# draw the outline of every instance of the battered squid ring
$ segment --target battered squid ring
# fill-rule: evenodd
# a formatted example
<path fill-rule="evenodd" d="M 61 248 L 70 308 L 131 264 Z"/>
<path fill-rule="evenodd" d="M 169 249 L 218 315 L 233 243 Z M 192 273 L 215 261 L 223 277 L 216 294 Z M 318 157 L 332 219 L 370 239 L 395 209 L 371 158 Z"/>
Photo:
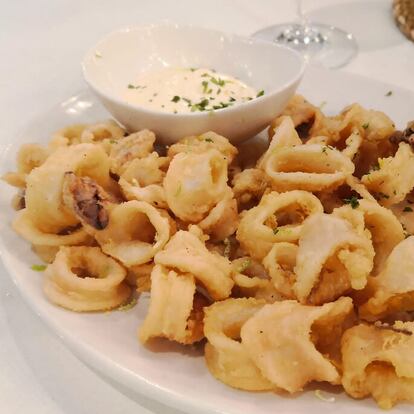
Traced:
<path fill-rule="evenodd" d="M 48 299 L 52 302 L 67 309 L 79 312 L 100 311 L 114 308 L 125 302 L 129 298 L 131 291 L 125 282 L 126 270 L 114 260 L 106 255 L 97 247 L 77 246 L 79 247 L 61 247 L 52 264 L 48 266 L 45 272 L 44 291 Z"/>
<path fill-rule="evenodd" d="M 153 151 L 154 143 L 156 139 L 155 134 L 151 131 L 145 129 L 131 134 L 117 141 L 117 143 L 111 146 L 110 156 L 111 164 L 111 171 L 121 176 L 132 160 L 147 157 Z"/>
<path fill-rule="evenodd" d="M 368 173 L 361 178 L 362 183 L 366 186 L 369 191 L 376 195 L 381 204 L 388 206 L 401 202 L 411 191 L 414 187 L 414 152 L 409 144 L 403 142 L 400 143 L 397 151 L 393 157 L 391 156 L 386 158 L 378 159 L 380 169 Z"/>
<path fill-rule="evenodd" d="M 344 330 L 351 324 L 353 317 L 353 307 L 352 300 L 347 297 L 343 297 L 335 302 L 329 303 L 319 307 L 302 305 L 295 301 L 288 300 L 265 305 L 247 320 L 240 332 L 241 342 L 248 355 L 258 368 L 263 376 L 277 387 L 292 393 L 299 391 L 310 381 L 326 381 L 332 384 L 340 384 L 340 376 L 336 366 L 340 363 L 340 339 Z"/>
<path fill-rule="evenodd" d="M 140 327 L 138 335 L 141 342 L 145 343 L 150 339 L 156 337 L 164 337 L 182 344 L 190 344 L 199 341 L 204 337 L 203 330 L 203 305 L 208 304 L 196 291 L 195 279 L 192 275 L 187 273 L 181 274 L 156 264 L 151 274 L 151 296 L 148 312 L 142 326 Z"/>
<path fill-rule="evenodd" d="M 359 308 L 360 317 L 366 320 L 376 320 L 399 312 L 414 311 L 414 260 L 413 256 L 414 248 L 414 236 L 411 236 L 399 243 L 390 254 L 385 264 L 384 268 L 379 275 L 371 279 L 373 294 L 366 303 Z"/>
<path fill-rule="evenodd" d="M 82 132 L 80 137 L 81 143 L 103 143 L 105 149 L 110 149 L 111 145 L 110 140 L 114 140 L 116 141 L 122 138 L 125 132 L 116 122 L 112 120 L 108 120 L 108 121 L 90 125 L 85 128 Z"/>
<path fill-rule="evenodd" d="M 242 247 L 253 257 L 260 260 L 266 256 L 275 242 L 294 242 L 298 240 L 301 230 L 303 221 L 310 215 L 323 212 L 323 207 L 318 198 L 311 193 L 299 190 L 281 193 L 274 192 L 264 195 L 260 201 L 259 205 L 247 211 L 242 217 L 237 232 L 237 237 Z M 278 217 L 274 218 L 278 213 L 283 220 L 287 221 L 287 225 L 281 225 L 278 222 Z M 273 219 L 272 227 L 264 224 Z"/>
<path fill-rule="evenodd" d="M 386 261 L 395 246 L 404 240 L 405 236 L 403 227 L 392 211 L 380 205 L 375 201 L 360 199 L 356 211 L 362 212 L 364 220 L 365 227 L 370 233 L 375 252 L 373 275 L 376 275 L 383 268 Z M 342 218 L 347 218 L 345 215 L 356 212 L 349 206 L 344 206 L 334 210 L 332 214 L 337 215 L 342 214 Z"/>
<path fill-rule="evenodd" d="M 138 158 L 131 161 L 119 180 L 119 184 L 125 197 L 129 200 L 145 201 L 159 208 L 168 208 L 165 197 L 165 192 L 162 183 L 165 173 L 163 170 L 168 166 L 169 159 L 165 157 L 160 157 L 154 152 L 144 158 Z"/>
<path fill-rule="evenodd" d="M 160 264 L 166 267 L 176 269 L 183 273 L 190 273 L 202 284 L 214 300 L 220 300 L 229 297 L 234 283 L 231 277 L 232 270 L 231 265 L 228 259 L 217 254 L 212 253 L 207 250 L 203 241 L 199 239 L 196 233 L 198 228 L 190 228 L 190 231 L 178 231 L 171 239 L 162 251 L 157 254 L 154 260 L 156 264 Z"/>
<path fill-rule="evenodd" d="M 414 402 L 414 366 L 412 356 L 412 351 L 414 347 L 414 323 L 397 321 L 394 325 L 380 324 L 371 325 L 361 324 L 348 329 L 342 338 L 343 373 L 342 384 L 346 392 L 354 398 L 362 398 L 372 395 L 381 409 L 390 409 L 399 401 L 407 401 Z"/>
<path fill-rule="evenodd" d="M 361 290 L 366 286 L 368 277 L 372 271 L 374 255 L 375 254 L 369 234 L 363 228 L 363 215 L 354 210 L 356 222 L 359 218 L 362 223 L 357 223 L 360 228 L 355 228 L 349 221 L 333 215 L 321 214 L 314 215 L 307 220 L 303 227 L 300 239 L 295 268 L 296 279 L 294 289 L 297 299 L 303 303 L 322 304 L 336 299 L 350 289 Z"/>
<path fill-rule="evenodd" d="M 352 162 L 348 157 L 332 147 L 316 144 L 310 144 L 291 147 L 279 148 L 275 149 L 267 161 L 262 167 L 270 179 L 273 189 L 279 191 L 286 191 L 296 189 L 310 191 L 318 191 L 335 188 L 343 184 L 346 180 L 354 171 L 354 166 Z"/>
<path fill-rule="evenodd" d="M 238 220 L 237 201 L 232 197 L 232 193 L 231 192 L 224 198 L 209 212 L 208 216 L 198 223 L 198 226 L 206 233 L 210 235 L 213 240 L 223 240 L 234 233 L 237 230 Z"/>
<path fill-rule="evenodd" d="M 170 226 L 168 218 L 150 204 L 145 202 L 132 200 L 115 206 L 109 210 L 109 221 L 107 226 L 104 230 L 98 231 L 93 231 L 95 237 L 104 252 L 120 261 L 127 267 L 139 265 L 151 261 L 155 254 L 161 250 L 167 242 L 170 236 Z"/>
<path fill-rule="evenodd" d="M 226 159 L 228 164 L 230 164 L 238 153 L 237 148 L 232 145 L 228 140 L 228 139 L 211 131 L 210 131 L 197 136 L 191 136 L 180 139 L 178 142 L 170 146 L 168 150 L 168 157 L 172 158 L 179 153 L 185 152 L 202 153 L 207 151 L 210 149 L 217 149 Z"/>
<path fill-rule="evenodd" d="M 40 230 L 47 233 L 56 233 L 68 227 L 76 225 L 80 222 L 71 209 L 64 204 L 62 196 L 62 190 L 65 173 L 70 171 L 79 176 L 88 176 L 104 188 L 108 188 L 111 183 L 109 172 L 109 160 L 104 150 L 99 146 L 92 144 L 80 144 L 61 148 L 52 153 L 40 167 L 33 169 L 26 179 L 27 186 L 25 196 L 25 200 L 27 213 L 35 226 Z"/>
<path fill-rule="evenodd" d="M 27 213 L 27 209 L 23 209 L 18 212 L 12 223 L 13 229 L 26 240 L 35 245 L 47 246 L 76 245 L 88 242 L 92 237 L 82 228 L 77 229 L 71 233 L 67 234 L 57 234 L 44 232 L 37 228 Z"/>
<path fill-rule="evenodd" d="M 296 276 L 294 270 L 296 263 L 296 258 L 298 250 L 298 245 L 291 243 L 282 242 L 274 244 L 267 256 L 263 260 L 263 265 L 268 272 L 277 291 L 287 298 L 290 299 L 295 299 L 296 297 L 293 287 L 296 280 Z"/>
<path fill-rule="evenodd" d="M 213 376 L 224 383 L 235 388 L 252 391 L 270 390 L 275 388 L 275 385 L 265 378 L 254 363 L 241 343 L 237 341 L 240 335 L 241 328 L 245 322 L 264 306 L 265 302 L 251 298 L 242 298 L 238 299 L 228 299 L 214 304 L 205 309 L 204 332 L 208 341 L 205 347 L 205 358 L 207 366 Z"/>
<path fill-rule="evenodd" d="M 196 223 L 204 219 L 210 211 L 226 194 L 232 192 L 227 184 L 227 162 L 224 156 L 214 148 L 202 153 L 180 153 L 176 155 L 171 162 L 164 180 L 164 186 L 167 202 L 169 207 L 177 217 L 184 221 L 192 223 Z"/>
<path fill-rule="evenodd" d="M 54 150 L 58 149 L 60 147 L 64 147 L 72 145 L 81 144 L 81 138 L 82 132 L 89 126 L 86 124 L 74 124 L 63 128 L 55 132 L 52 136 L 52 138 L 48 145 L 49 149 Z"/>

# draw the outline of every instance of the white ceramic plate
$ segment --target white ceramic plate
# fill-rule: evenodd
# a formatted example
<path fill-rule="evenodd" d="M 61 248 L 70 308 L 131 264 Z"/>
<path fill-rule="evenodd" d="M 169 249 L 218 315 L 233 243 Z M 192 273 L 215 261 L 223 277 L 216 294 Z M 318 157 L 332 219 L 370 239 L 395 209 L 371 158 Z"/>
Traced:
<path fill-rule="evenodd" d="M 148 296 L 142 296 L 137 306 L 129 311 L 97 314 L 76 314 L 54 306 L 45 299 L 42 292 L 42 274 L 29 270 L 32 264 L 39 263 L 39 259 L 32 253 L 29 246 L 12 231 L 10 224 L 13 214 L 10 203 L 14 190 L 2 182 L 0 196 L 0 253 L 6 267 L 25 299 L 33 309 L 83 361 L 108 377 L 145 396 L 193 414 L 221 413 L 232 414 L 267 414 L 273 412 L 288 414 L 307 414 L 318 413 L 324 410 L 335 410 L 336 414 L 372 413 L 380 411 L 371 400 L 355 401 L 333 389 L 323 395 L 335 397 L 335 403 L 324 402 L 317 398 L 312 390 L 295 397 L 281 396 L 270 393 L 249 393 L 234 390 L 215 380 L 207 370 L 201 352 L 195 349 L 186 350 L 163 341 L 150 350 L 141 346 L 136 337 L 137 329 L 144 317 L 148 303 Z M 310 67 L 299 90 L 317 105 L 326 102 L 324 110 L 333 114 L 352 102 L 358 102 L 365 106 L 383 110 L 394 119 L 398 127 L 403 127 L 413 114 L 414 102 L 414 93 L 385 84 L 342 72 L 332 72 Z M 47 142 L 51 132 L 69 123 L 92 122 L 106 118 L 107 114 L 89 92 L 83 92 L 53 108 L 28 126 L 20 136 L 1 141 L 1 173 L 14 168 L 14 157 L 19 146 L 25 142 Z M 393 409 L 393 414 L 412 413 L 412 406 L 400 405 Z M 393 92 L 391 96 L 385 96 L 389 90 Z"/>

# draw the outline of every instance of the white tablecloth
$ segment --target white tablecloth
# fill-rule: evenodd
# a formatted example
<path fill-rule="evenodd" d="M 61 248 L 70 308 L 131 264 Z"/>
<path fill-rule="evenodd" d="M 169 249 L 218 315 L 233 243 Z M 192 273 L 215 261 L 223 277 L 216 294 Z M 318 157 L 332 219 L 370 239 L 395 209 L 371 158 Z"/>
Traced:
<path fill-rule="evenodd" d="M 50 107 L 85 87 L 81 77 L 79 64 L 86 49 L 107 32 L 124 25 L 148 23 L 166 20 L 182 23 L 190 23 L 246 35 L 272 23 L 292 20 L 295 16 L 294 1 L 266 0 L 163 0 L 25 0 L 2 1 L 0 16 L 0 104 L 1 124 L 0 133 L 7 137 L 15 135 L 27 121 L 46 111 Z M 171 414 L 175 412 L 143 399 L 107 382 L 76 359 L 27 307 L 0 264 L 0 412 L 10 414 L 87 414 L 156 413 Z M 332 23 L 354 32 L 359 41 L 360 53 L 345 69 L 349 71 L 414 89 L 414 44 L 405 39 L 393 25 L 390 11 L 391 1 L 386 0 L 362 1 L 352 3 L 341 1 L 305 1 L 304 5 L 310 16 L 327 23 Z"/>

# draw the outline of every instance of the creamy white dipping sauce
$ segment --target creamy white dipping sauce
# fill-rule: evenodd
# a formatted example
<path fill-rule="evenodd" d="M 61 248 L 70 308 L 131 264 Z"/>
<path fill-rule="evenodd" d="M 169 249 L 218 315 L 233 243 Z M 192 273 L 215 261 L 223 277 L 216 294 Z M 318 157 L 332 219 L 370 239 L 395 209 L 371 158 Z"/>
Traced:
<path fill-rule="evenodd" d="M 154 71 L 146 72 L 135 79 L 133 83 L 126 85 L 121 97 L 129 103 L 155 110 L 173 113 L 179 113 L 218 110 L 250 100 L 263 95 L 264 91 L 259 92 L 233 77 L 204 68 L 178 68 L 172 67 Z"/>

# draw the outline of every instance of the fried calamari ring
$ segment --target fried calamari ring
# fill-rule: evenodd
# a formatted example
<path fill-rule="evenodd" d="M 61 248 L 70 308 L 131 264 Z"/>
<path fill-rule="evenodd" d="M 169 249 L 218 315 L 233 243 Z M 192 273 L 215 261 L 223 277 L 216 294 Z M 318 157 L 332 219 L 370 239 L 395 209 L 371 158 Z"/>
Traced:
<path fill-rule="evenodd" d="M 390 254 L 381 273 L 376 277 L 372 279 L 372 286 L 374 293 L 367 303 L 361 306 L 359 310 L 360 317 L 367 320 L 376 320 L 395 313 L 414 310 L 414 236 L 411 236 L 399 243 Z"/>
<path fill-rule="evenodd" d="M 111 169 L 112 172 L 120 176 L 126 169 L 132 160 L 146 157 L 153 152 L 153 147 L 156 138 L 154 132 L 145 129 L 131 134 L 119 140 L 116 144 L 112 145 L 110 153 Z"/>
<path fill-rule="evenodd" d="M 369 235 L 364 229 L 362 213 L 355 212 L 356 218 L 360 220 L 359 227 L 355 228 L 349 221 L 332 215 L 322 214 L 316 214 L 312 216 L 304 223 L 300 237 L 295 269 L 296 278 L 294 289 L 297 299 L 303 303 L 320 304 L 334 300 L 350 289 L 360 290 L 365 287 L 369 275 L 373 267 L 374 250 Z"/>
<path fill-rule="evenodd" d="M 295 129 L 292 120 L 288 117 L 282 117 L 279 125 L 266 152 L 258 163 L 258 167 L 264 170 L 267 175 L 274 190 L 280 191 L 295 190 L 318 191 L 335 188 L 344 183 L 349 176 L 354 172 L 354 165 L 348 157 L 332 147 L 319 144 L 313 144 L 303 145 Z"/>
<path fill-rule="evenodd" d="M 157 253 L 154 260 L 156 264 L 160 264 L 168 268 L 177 269 L 183 273 L 190 273 L 204 286 L 213 299 L 219 300 L 229 297 L 234 283 L 231 276 L 231 265 L 228 259 L 217 254 L 209 252 L 205 246 L 204 242 L 199 239 L 196 235 L 189 231 L 178 231 L 171 239 L 162 251 Z"/>
<path fill-rule="evenodd" d="M 95 237 L 104 252 L 120 261 L 127 267 L 143 264 L 149 262 L 166 244 L 171 234 L 169 221 L 167 217 L 150 204 L 145 202 L 132 200 L 115 206 L 109 211 L 109 217 L 108 224 L 104 230 L 94 232 Z"/>
<path fill-rule="evenodd" d="M 175 156 L 171 162 L 164 180 L 164 186 L 167 202 L 169 207 L 177 217 L 184 221 L 192 223 L 196 223 L 204 219 L 215 205 L 219 203 L 225 195 L 231 192 L 227 184 L 227 162 L 223 155 L 215 149 L 211 149 L 201 153 L 180 153 Z"/>
<path fill-rule="evenodd" d="M 150 339 L 156 337 L 164 337 L 183 344 L 190 344 L 199 341 L 204 337 L 203 330 L 203 305 L 208 304 L 196 292 L 196 287 L 194 278 L 191 274 L 185 273 L 181 274 L 156 264 L 151 274 L 151 294 L 149 310 L 143 323 L 139 330 L 139 338 L 142 343 L 146 343 Z"/>
<path fill-rule="evenodd" d="M 348 177 L 352 175 L 354 168 L 352 161 L 339 151 L 331 147 L 318 144 L 305 145 L 275 149 L 264 166 L 264 170 L 269 177 L 274 190 L 280 191 L 284 191 L 296 189 L 310 191 L 318 191 L 335 188 L 344 183 Z"/>
<path fill-rule="evenodd" d="M 26 180 L 27 184 L 25 198 L 27 213 L 34 225 L 43 232 L 50 233 L 56 233 L 68 227 L 78 224 L 79 220 L 69 208 L 63 203 L 62 194 L 62 189 L 65 173 L 70 171 L 79 176 L 88 176 L 105 189 L 112 183 L 109 174 L 109 160 L 103 149 L 93 144 L 79 144 L 61 148 L 51 154 L 41 166 L 31 171 Z"/>
<path fill-rule="evenodd" d="M 277 291 L 287 298 L 292 299 L 297 299 L 293 289 L 294 284 L 296 280 L 296 275 L 294 271 L 298 249 L 298 245 L 291 243 L 282 242 L 274 244 L 268 255 L 263 260 L 263 265 L 268 272 Z"/>
<path fill-rule="evenodd" d="M 168 206 L 165 197 L 165 192 L 162 183 L 165 174 L 164 170 L 170 160 L 165 157 L 159 157 L 155 151 L 144 158 L 139 158 L 131 161 L 118 181 L 122 191 L 127 200 L 132 200 L 145 201 L 159 208 L 167 208 Z"/>
<path fill-rule="evenodd" d="M 41 231 L 33 222 L 26 209 L 23 209 L 18 212 L 12 223 L 13 229 L 26 240 L 35 245 L 50 246 L 54 246 L 77 245 L 87 243 L 91 238 L 89 234 L 82 228 L 78 228 L 68 233 L 65 232 L 61 234 L 49 233 Z"/>
<path fill-rule="evenodd" d="M 402 142 L 399 147 L 394 157 L 383 158 L 378 160 L 380 169 L 372 171 L 362 177 L 361 181 L 367 188 L 371 192 L 375 195 L 381 204 L 388 206 L 401 202 L 409 193 L 414 187 L 414 153 L 410 145 Z"/>
<path fill-rule="evenodd" d="M 236 199 L 232 198 L 232 193 L 230 192 L 209 212 L 208 216 L 198 223 L 198 225 L 203 231 L 211 236 L 212 240 L 224 240 L 236 231 L 239 222 Z"/>
<path fill-rule="evenodd" d="M 363 215 L 365 228 L 370 232 L 373 245 L 375 252 L 373 274 L 376 275 L 383 267 L 388 257 L 396 245 L 403 241 L 405 237 L 403 227 L 391 210 L 381 206 L 374 200 L 359 199 L 356 211 L 362 212 Z M 356 214 L 350 206 L 344 206 L 334 210 L 333 214 L 349 220 L 349 214 Z"/>
<path fill-rule="evenodd" d="M 228 139 L 215 133 L 215 132 L 210 131 L 197 136 L 193 136 L 182 138 L 176 143 L 170 146 L 168 150 L 168 157 L 172 158 L 179 153 L 186 153 L 190 152 L 195 153 L 202 153 L 212 149 L 216 149 L 223 155 L 229 165 L 233 160 L 238 152 L 237 148 L 232 145 L 228 140 Z"/>
<path fill-rule="evenodd" d="M 124 280 L 126 276 L 126 270 L 114 260 L 106 255 L 97 247 L 90 247 L 80 246 L 78 247 L 61 247 L 52 264 L 48 265 L 45 272 L 44 291 L 48 299 L 55 304 L 74 311 L 82 312 L 108 310 L 118 306 L 127 300 L 131 292 Z"/>
<path fill-rule="evenodd" d="M 243 324 L 264 306 L 265 302 L 251 298 L 247 299 L 242 298 L 238 299 L 231 298 L 224 301 L 218 302 L 206 308 L 204 322 L 204 332 L 208 342 L 205 347 L 205 357 L 207 366 L 213 376 L 224 383 L 235 388 L 252 391 L 270 390 L 275 388 L 274 384 L 263 377 L 259 370 L 249 356 L 243 345 L 237 340 L 240 336 L 240 331 Z"/>
<path fill-rule="evenodd" d="M 293 242 L 298 240 L 301 230 L 303 221 L 310 215 L 323 212 L 323 207 L 318 198 L 312 194 L 308 192 L 298 190 L 279 194 L 275 192 L 270 193 L 263 196 L 258 206 L 251 209 L 244 213 L 241 219 L 237 232 L 237 238 L 241 245 L 251 256 L 260 260 L 266 256 L 272 247 L 274 243 L 286 241 Z"/>
<path fill-rule="evenodd" d="M 326 381 L 332 384 L 340 384 L 340 376 L 337 367 L 339 356 L 340 337 L 344 329 L 348 328 L 353 315 L 352 299 L 343 297 L 336 301 L 319 307 L 301 305 L 295 301 L 284 301 L 266 305 L 247 320 L 240 330 L 241 342 L 248 355 L 254 362 L 264 377 L 278 387 L 292 393 L 302 390 L 305 385 L 311 381 Z"/>
<path fill-rule="evenodd" d="M 409 401 L 414 402 L 414 364 L 412 353 L 414 346 L 414 322 L 408 322 L 404 323 L 399 321 L 392 326 L 379 324 L 369 326 L 362 324 L 347 330 L 342 339 L 343 371 L 342 384 L 346 392 L 354 398 L 362 398 L 372 395 L 381 409 L 390 409 L 399 401 Z"/>

